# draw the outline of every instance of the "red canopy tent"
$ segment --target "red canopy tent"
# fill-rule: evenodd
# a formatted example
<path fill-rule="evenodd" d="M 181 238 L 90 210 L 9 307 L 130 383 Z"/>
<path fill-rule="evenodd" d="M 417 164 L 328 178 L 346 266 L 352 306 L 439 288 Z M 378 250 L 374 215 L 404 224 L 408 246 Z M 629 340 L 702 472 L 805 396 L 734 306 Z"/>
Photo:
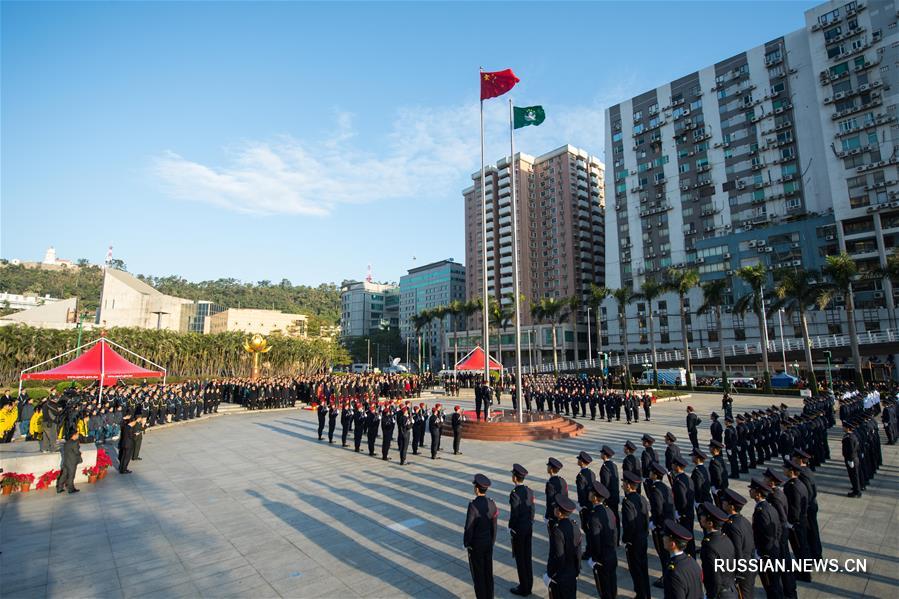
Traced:
<path fill-rule="evenodd" d="M 485 366 L 485 351 L 478 345 L 454 365 L 456 371 L 483 371 Z M 490 370 L 503 370 L 503 366 L 494 358 L 490 356 Z"/>
<path fill-rule="evenodd" d="M 24 380 L 72 380 L 95 379 L 100 382 L 100 394 L 109 379 L 161 377 L 165 378 L 168 370 L 102 336 L 95 340 L 21 371 L 19 393 Z M 91 345 L 94 345 L 89 350 L 63 365 L 40 372 L 28 372 Z M 116 347 L 159 369 L 155 370 L 146 369 L 131 362 L 115 351 L 112 346 Z"/>

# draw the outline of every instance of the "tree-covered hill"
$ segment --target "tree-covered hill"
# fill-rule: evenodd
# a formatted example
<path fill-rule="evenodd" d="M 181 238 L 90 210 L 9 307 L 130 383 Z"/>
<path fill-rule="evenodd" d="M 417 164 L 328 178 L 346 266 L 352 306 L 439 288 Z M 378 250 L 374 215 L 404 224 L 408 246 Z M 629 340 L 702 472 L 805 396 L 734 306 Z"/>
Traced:
<path fill-rule="evenodd" d="M 333 285 L 324 284 L 314 287 L 293 284 L 286 278 L 275 284 L 265 280 L 254 283 L 247 283 L 234 279 L 220 279 L 212 281 L 190 282 L 178 276 L 161 277 L 137 275 L 141 279 L 163 293 L 185 298 L 208 300 L 229 308 L 250 308 L 273 309 L 291 313 L 302 313 L 314 317 L 310 323 L 310 332 L 315 334 L 315 324 L 338 324 L 340 311 L 339 288 Z M 0 266 L 0 291 L 18 294 L 48 295 L 59 298 L 78 297 L 81 309 L 94 312 L 99 306 L 102 285 L 103 271 L 97 266 L 86 266 L 70 270 L 47 270 L 7 264 Z"/>

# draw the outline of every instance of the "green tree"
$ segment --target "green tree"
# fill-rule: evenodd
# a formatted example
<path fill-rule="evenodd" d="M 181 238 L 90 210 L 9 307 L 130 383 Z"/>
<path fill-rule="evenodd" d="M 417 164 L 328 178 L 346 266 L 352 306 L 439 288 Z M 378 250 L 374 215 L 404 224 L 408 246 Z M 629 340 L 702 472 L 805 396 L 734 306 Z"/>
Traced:
<path fill-rule="evenodd" d="M 605 300 L 612 295 L 612 289 L 591 284 L 590 292 L 588 302 L 588 306 L 594 311 L 596 327 L 596 351 L 599 355 L 602 351 L 602 330 L 601 307 Z M 594 358 L 591 355 L 589 359 Z"/>
<path fill-rule="evenodd" d="M 619 336 L 623 347 L 624 361 L 623 385 L 625 389 L 630 389 L 631 381 L 629 353 L 626 310 L 628 305 L 634 300 L 634 293 L 632 289 L 628 288 L 620 288 L 612 291 L 612 297 L 616 300 L 619 326 Z"/>
<path fill-rule="evenodd" d="M 649 338 L 652 358 L 653 378 L 654 386 L 658 388 L 657 351 L 656 349 L 653 304 L 664 291 L 663 286 L 654 280 L 647 277 L 640 286 L 640 291 L 634 294 L 633 299 L 637 301 L 647 301 L 647 312 L 649 327 Z"/>
<path fill-rule="evenodd" d="M 569 304 L 566 300 L 562 300 L 554 298 L 543 298 L 538 301 L 533 302 L 531 306 L 531 313 L 534 319 L 539 322 L 551 324 L 554 372 L 558 375 L 558 354 L 557 331 L 557 325 L 564 321 L 566 317 Z"/>
<path fill-rule="evenodd" d="M 430 316 L 425 309 L 421 312 L 410 317 L 410 321 L 415 331 L 417 339 L 417 361 L 419 374 L 423 372 L 422 367 L 422 337 L 421 333 L 422 329 L 426 327 L 430 321 Z"/>
<path fill-rule="evenodd" d="M 854 260 L 844 252 L 834 256 L 827 256 L 823 271 L 828 280 L 821 283 L 821 292 L 818 302 L 819 307 L 823 310 L 836 299 L 838 295 L 842 295 L 845 301 L 850 343 L 855 372 L 856 381 L 861 389 L 863 383 L 862 368 L 855 319 L 855 311 L 853 285 L 853 281 L 858 274 L 858 269 Z"/>
<path fill-rule="evenodd" d="M 577 327 L 577 316 L 582 303 L 580 296 L 574 295 L 565 299 L 568 305 L 568 309 L 572 324 L 574 340 L 574 359 L 575 363 L 579 362 L 579 343 Z"/>
<path fill-rule="evenodd" d="M 785 269 L 775 272 L 774 292 L 776 299 L 770 305 L 768 309 L 768 316 L 775 314 L 782 309 L 789 315 L 798 314 L 802 331 L 804 349 L 808 372 L 810 388 L 816 393 L 818 388 L 814 367 L 807 317 L 807 311 L 816 308 L 822 291 L 820 284 L 820 273 L 814 271 Z"/>
<path fill-rule="evenodd" d="M 698 271 L 694 269 L 669 269 L 667 279 L 663 286 L 667 290 L 678 294 L 681 332 L 684 357 L 684 366 L 686 373 L 686 386 L 692 390 L 692 373 L 687 326 L 687 320 L 686 297 L 690 290 L 696 287 L 700 280 Z"/>
<path fill-rule="evenodd" d="M 728 299 L 728 278 L 720 278 L 702 283 L 701 287 L 703 294 L 703 302 L 697 311 L 697 315 L 715 313 L 716 327 L 719 349 L 722 389 L 727 390 L 728 386 L 727 379 L 726 360 L 724 347 L 724 328 L 722 314 L 722 307 Z"/>
<path fill-rule="evenodd" d="M 754 312 L 758 320 L 761 335 L 764 387 L 765 392 L 771 393 L 771 376 L 768 355 L 769 348 L 767 322 L 765 308 L 765 297 L 764 288 L 767 284 L 767 270 L 763 263 L 758 265 L 741 267 L 737 270 L 737 274 L 750 288 L 750 292 L 737 300 L 734 306 L 735 311 L 741 315 L 750 310 Z"/>

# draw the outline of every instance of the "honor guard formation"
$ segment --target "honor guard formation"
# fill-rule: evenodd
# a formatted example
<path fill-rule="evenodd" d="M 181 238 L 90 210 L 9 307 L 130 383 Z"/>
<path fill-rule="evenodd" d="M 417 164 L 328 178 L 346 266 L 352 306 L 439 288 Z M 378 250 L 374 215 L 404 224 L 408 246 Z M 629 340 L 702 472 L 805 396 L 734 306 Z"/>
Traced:
<path fill-rule="evenodd" d="M 575 418 L 587 418 L 589 410 L 589 420 L 604 419 L 608 422 L 621 421 L 623 412 L 627 424 L 639 422 L 641 410 L 645 421 L 651 421 L 652 395 L 647 391 L 638 392 L 617 390 L 608 388 L 601 377 L 590 377 L 539 375 L 524 376 L 524 410 L 541 413 L 550 412 Z"/>
<path fill-rule="evenodd" d="M 733 415 L 733 399 L 726 393 L 721 406 L 726 416 L 710 413 L 708 452 L 699 446 L 699 428 L 703 421 L 691 406 L 686 407 L 686 427 L 691 449 L 683 454 L 674 433 L 665 433 L 663 451 L 653 436 L 642 434 L 639 460 L 637 445 L 628 439 L 621 448 L 620 476 L 615 449 L 602 445 L 598 462 L 585 450 L 571 457 L 577 468 L 572 491 L 562 474 L 565 464 L 554 456 L 546 461 L 547 481 L 541 499 L 549 546 L 542 577 L 551 598 L 576 597 L 578 577 L 587 570 L 601 599 L 617 597 L 618 548 L 623 544 L 629 580 L 638 599 L 650 598 L 652 586 L 663 590 L 665 598 L 749 598 L 761 587 L 768 599 L 797 598 L 797 582 L 811 582 L 809 572 L 735 572 L 715 567 L 716 560 L 783 559 L 821 559 L 823 552 L 818 523 L 818 492 L 814 471 L 831 458 L 826 435 L 839 418 L 845 432 L 841 447 L 851 486 L 850 497 L 858 497 L 882 463 L 878 416 L 889 444 L 897 442 L 897 405 L 895 388 L 872 387 L 863 393 L 841 386 L 813 398 L 805 398 L 801 412 L 792 414 L 784 404 Z M 468 508 L 463 537 L 476 598 L 493 597 L 492 556 L 497 534 L 498 509 L 488 494 L 491 482 L 484 474 L 477 474 L 473 481 L 475 496 Z M 526 381 L 525 402 L 534 401 L 538 409 L 586 415 L 586 406 L 603 406 L 607 419 L 617 416 L 617 406 L 626 404 L 628 394 L 604 391 L 587 380 L 538 376 Z M 533 592 L 532 539 L 538 496 L 527 484 L 528 470 L 520 464 L 512 465 L 508 529 L 519 582 L 509 592 L 526 597 Z M 650 581 L 648 555 L 651 547 L 658 556 L 663 575 Z"/>

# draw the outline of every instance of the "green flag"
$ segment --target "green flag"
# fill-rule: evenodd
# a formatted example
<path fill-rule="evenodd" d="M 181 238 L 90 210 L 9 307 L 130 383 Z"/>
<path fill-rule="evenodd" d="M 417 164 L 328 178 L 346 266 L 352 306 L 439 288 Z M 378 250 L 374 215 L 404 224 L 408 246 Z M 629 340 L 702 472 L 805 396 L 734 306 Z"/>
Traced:
<path fill-rule="evenodd" d="M 530 125 L 538 126 L 545 120 L 545 113 L 543 107 L 539 106 L 521 107 L 513 107 L 513 117 L 514 129 L 518 129 Z"/>

